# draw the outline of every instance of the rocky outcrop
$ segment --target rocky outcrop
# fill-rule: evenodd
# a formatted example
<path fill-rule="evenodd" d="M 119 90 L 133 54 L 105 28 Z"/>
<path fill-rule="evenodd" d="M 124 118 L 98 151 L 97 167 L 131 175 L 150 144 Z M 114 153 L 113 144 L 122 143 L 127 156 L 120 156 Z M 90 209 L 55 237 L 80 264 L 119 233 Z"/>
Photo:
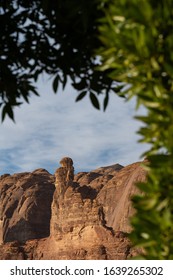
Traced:
<path fill-rule="evenodd" d="M 146 177 L 146 172 L 140 163 L 135 163 L 121 169 L 113 178 L 106 183 L 98 195 L 98 200 L 103 206 L 106 221 L 108 226 L 113 228 L 116 231 L 130 232 L 131 230 L 130 222 L 130 217 L 134 214 L 134 210 L 132 206 L 131 199 L 134 195 L 138 193 L 139 191 L 136 186 L 136 183 L 145 181 Z"/>
<path fill-rule="evenodd" d="M 1 226 L 0 230 L 1 234 L 1 243 L 12 241 L 16 240 L 22 243 L 30 239 L 41 238 L 49 236 L 50 232 L 50 228 L 51 206 L 53 193 L 55 188 L 54 185 L 54 177 L 45 170 L 43 169 L 38 169 L 31 173 L 21 173 L 15 174 L 11 176 L 7 174 L 0 177 L 0 216 Z"/>
<path fill-rule="evenodd" d="M 146 174 L 140 163 L 137 163 L 124 167 L 118 164 L 99 168 L 91 172 L 81 172 L 75 175 L 74 172 L 73 162 L 71 158 L 65 157 L 60 161 L 61 167 L 58 168 L 53 176 L 43 169 L 39 169 L 31 173 L 25 173 L 1 176 L 0 181 L 1 206 L 0 210 L 1 218 L 1 239 L 3 244 L 0 247 L 0 259 L 126 259 L 135 254 L 127 237 L 127 233 L 131 230 L 129 218 L 134 212 L 131 202 L 131 196 L 138 192 L 134 182 L 145 180 Z"/>

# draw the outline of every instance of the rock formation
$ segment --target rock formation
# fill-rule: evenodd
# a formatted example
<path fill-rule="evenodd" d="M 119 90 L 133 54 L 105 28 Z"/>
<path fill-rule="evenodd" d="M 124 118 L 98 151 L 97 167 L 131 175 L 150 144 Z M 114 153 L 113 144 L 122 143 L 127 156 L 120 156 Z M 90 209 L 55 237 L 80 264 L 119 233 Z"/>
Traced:
<path fill-rule="evenodd" d="M 126 259 L 135 254 L 126 235 L 131 229 L 129 221 L 129 217 L 135 212 L 131 204 L 131 196 L 138 192 L 134 182 L 145 180 L 146 174 L 140 163 L 135 163 L 125 167 L 118 164 L 99 168 L 91 172 L 81 172 L 75 175 L 74 172 L 73 162 L 71 158 L 65 157 L 60 162 L 61 166 L 55 172 L 54 176 L 50 174 L 44 169 L 38 169 L 30 173 L 22 173 L 11 175 L 7 174 L 0 177 L 0 236 L 1 240 L 0 251 L 0 259 Z"/>
<path fill-rule="evenodd" d="M 50 232 L 50 228 L 51 206 L 53 193 L 55 188 L 54 185 L 54 177 L 47 172 L 46 170 L 42 169 L 38 169 L 31 173 L 21 173 L 15 174 L 11 176 L 7 174 L 0 177 L 0 222 L 1 220 L 0 234 L 1 238 L 0 242 L 2 243 L 16 240 L 22 243 L 30 239 L 39 238 L 49 236 Z"/>
<path fill-rule="evenodd" d="M 63 196 L 68 187 L 73 184 L 74 176 L 74 172 L 73 161 L 72 159 L 68 157 L 65 157 L 61 159 L 60 163 L 62 167 L 58 168 L 55 173 L 55 183 L 56 191 L 58 195 Z"/>

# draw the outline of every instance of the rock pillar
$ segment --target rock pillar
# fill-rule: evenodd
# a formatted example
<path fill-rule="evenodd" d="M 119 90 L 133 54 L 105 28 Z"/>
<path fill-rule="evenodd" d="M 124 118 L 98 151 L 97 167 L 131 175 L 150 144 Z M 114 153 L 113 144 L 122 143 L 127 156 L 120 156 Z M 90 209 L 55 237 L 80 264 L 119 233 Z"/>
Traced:
<path fill-rule="evenodd" d="M 58 194 L 63 196 L 69 185 L 70 186 L 72 184 L 74 177 L 74 172 L 73 161 L 72 159 L 68 157 L 65 157 L 60 160 L 61 167 L 56 170 L 55 175 L 55 184 L 56 190 Z"/>

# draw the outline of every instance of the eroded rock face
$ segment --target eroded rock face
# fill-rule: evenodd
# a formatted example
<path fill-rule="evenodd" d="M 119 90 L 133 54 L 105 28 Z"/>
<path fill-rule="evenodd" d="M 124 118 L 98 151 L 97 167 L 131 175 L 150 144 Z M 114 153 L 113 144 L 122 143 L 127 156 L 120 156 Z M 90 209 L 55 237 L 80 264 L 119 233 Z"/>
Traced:
<path fill-rule="evenodd" d="M 123 168 L 110 180 L 107 182 L 99 193 L 97 198 L 99 202 L 103 205 L 105 216 L 106 221 L 108 226 L 113 228 L 116 231 L 131 232 L 131 227 L 129 222 L 129 218 L 134 214 L 134 210 L 132 206 L 131 199 L 134 195 L 138 193 L 139 191 L 136 186 L 136 182 L 141 182 L 145 181 L 146 177 L 146 172 L 141 165 L 141 163 L 134 163 Z"/>
<path fill-rule="evenodd" d="M 73 160 L 67 156 L 60 161 L 61 167 L 57 169 L 54 176 L 50 175 L 46 170 L 40 169 L 30 173 L 24 173 L 11 175 L 3 175 L 0 180 L 1 206 L 0 210 L 1 218 L 1 233 L 4 244 L 0 246 L 0 259 L 126 259 L 136 254 L 136 251 L 131 249 L 131 245 L 126 235 L 131 229 L 129 223 L 129 218 L 134 212 L 131 203 L 131 196 L 138 191 L 135 186 L 135 181 L 144 181 L 147 176 L 140 163 L 136 163 L 125 167 L 117 164 L 111 166 L 99 168 L 91 172 L 81 172 L 75 175 L 74 174 Z M 5 243 L 8 241 L 14 241 L 11 243 Z M 24 229 L 21 234 L 21 228 Z"/>
<path fill-rule="evenodd" d="M 71 185 L 74 179 L 74 172 L 73 161 L 72 159 L 68 157 L 65 157 L 61 159 L 60 163 L 62 167 L 58 168 L 55 173 L 55 184 L 57 194 L 63 196 L 68 187 L 69 186 Z"/>
<path fill-rule="evenodd" d="M 50 235 L 50 230 L 51 204 L 52 203 L 53 193 L 55 188 L 54 185 L 54 177 L 47 172 L 46 170 L 42 169 L 38 169 L 31 173 L 20 173 L 12 175 L 0 176 L 0 211 L 1 229 L 0 227 L 1 235 L 1 243 L 5 242 L 14 241 L 25 242 L 26 240 L 45 237 Z"/>

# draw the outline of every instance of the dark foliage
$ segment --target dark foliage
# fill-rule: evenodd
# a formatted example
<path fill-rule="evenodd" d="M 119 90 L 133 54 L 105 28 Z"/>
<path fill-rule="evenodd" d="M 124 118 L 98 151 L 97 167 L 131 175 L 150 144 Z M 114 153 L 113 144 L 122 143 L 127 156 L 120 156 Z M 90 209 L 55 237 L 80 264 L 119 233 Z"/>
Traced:
<path fill-rule="evenodd" d="M 101 72 L 95 69 L 99 62 L 99 57 L 93 53 L 100 45 L 98 38 L 98 19 L 103 15 L 101 8 L 104 4 L 97 0 L 82 1 L 74 0 L 61 0 L 57 1 L 51 0 L 37 0 L 31 1 L 13 0 L 1 0 L 0 5 L 0 105 L 2 109 L 2 121 L 7 114 L 11 119 L 14 119 L 13 110 L 14 106 L 19 106 L 24 101 L 29 102 L 30 95 L 33 93 L 38 95 L 34 82 L 38 80 L 39 75 L 44 72 L 53 77 L 53 89 L 56 93 L 60 83 L 64 89 L 68 79 L 71 81 L 72 85 L 78 93 L 76 101 L 80 100 L 89 93 L 91 102 L 98 110 L 99 106 L 98 95 L 104 93 L 105 95 L 104 110 L 107 106 L 108 94 L 105 93 L 116 88 L 116 84 L 107 75 L 109 70 Z"/>

